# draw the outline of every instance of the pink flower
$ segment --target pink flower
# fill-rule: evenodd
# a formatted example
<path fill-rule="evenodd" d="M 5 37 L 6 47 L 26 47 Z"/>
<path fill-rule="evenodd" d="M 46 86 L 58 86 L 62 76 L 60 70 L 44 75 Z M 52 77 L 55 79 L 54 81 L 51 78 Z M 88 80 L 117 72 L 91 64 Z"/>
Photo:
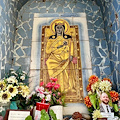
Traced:
<path fill-rule="evenodd" d="M 60 85 L 58 84 L 57 83 L 54 87 L 55 90 L 59 89 Z"/>
<path fill-rule="evenodd" d="M 52 88 L 52 83 L 50 82 L 46 85 L 46 88 L 50 89 L 49 90 L 49 92 Z"/>
<path fill-rule="evenodd" d="M 51 79 L 54 83 L 55 82 L 59 79 L 55 78 L 50 78 L 50 81 Z"/>
<path fill-rule="evenodd" d="M 43 86 L 44 82 L 40 82 L 40 86 Z"/>
<path fill-rule="evenodd" d="M 43 94 L 44 88 L 42 87 L 37 86 L 35 89 L 37 93 L 38 92 L 42 94 Z"/>
<path fill-rule="evenodd" d="M 59 95 L 62 93 L 58 92 L 58 96 Z"/>
<path fill-rule="evenodd" d="M 54 93 L 53 96 L 56 96 Z"/>
<path fill-rule="evenodd" d="M 56 86 L 55 85 L 54 81 L 53 83 L 52 81 L 52 87 Z"/>

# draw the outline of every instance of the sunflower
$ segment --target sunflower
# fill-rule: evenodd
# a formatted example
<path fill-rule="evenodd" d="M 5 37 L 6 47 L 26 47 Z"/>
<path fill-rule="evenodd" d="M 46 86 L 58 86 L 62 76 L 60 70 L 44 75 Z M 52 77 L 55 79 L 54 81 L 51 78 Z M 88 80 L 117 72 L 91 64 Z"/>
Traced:
<path fill-rule="evenodd" d="M 16 86 L 10 85 L 8 85 L 7 90 L 11 95 L 13 98 L 17 93 L 18 95 L 18 90 Z"/>
<path fill-rule="evenodd" d="M 3 90 L 0 94 L 0 102 L 5 103 L 9 102 L 11 98 L 11 97 L 10 93 L 6 91 L 4 93 Z"/>
<path fill-rule="evenodd" d="M 27 94 L 28 96 L 30 91 L 28 86 L 22 86 L 22 93 L 21 93 L 24 98 L 27 97 Z"/>
<path fill-rule="evenodd" d="M 6 85 L 4 81 L 0 81 L 0 90 L 5 90 L 6 89 Z"/>
<path fill-rule="evenodd" d="M 23 92 L 22 91 L 22 87 L 24 86 L 19 85 L 17 88 L 19 93 Z"/>

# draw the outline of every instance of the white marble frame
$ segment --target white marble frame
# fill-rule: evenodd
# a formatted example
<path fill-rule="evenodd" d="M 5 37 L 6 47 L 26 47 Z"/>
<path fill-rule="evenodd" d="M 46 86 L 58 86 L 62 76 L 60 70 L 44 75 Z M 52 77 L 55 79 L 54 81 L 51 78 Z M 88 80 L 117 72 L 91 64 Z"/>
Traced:
<path fill-rule="evenodd" d="M 63 19 L 67 20 L 70 25 L 78 25 L 79 29 L 79 34 L 80 46 L 81 52 L 82 70 L 83 88 L 84 95 L 85 97 L 87 93 L 86 91 L 86 87 L 88 83 L 89 82 L 87 82 L 90 75 L 92 75 L 92 67 L 91 62 L 90 49 L 89 42 L 88 31 L 87 27 L 86 14 L 84 13 L 82 13 L 78 16 L 80 17 L 41 17 L 38 13 L 34 14 L 33 30 L 32 37 L 32 41 L 31 56 L 30 73 L 30 77 L 31 77 L 29 81 L 30 81 L 30 87 L 31 91 L 34 90 L 35 86 L 39 85 L 40 79 L 40 66 L 41 46 L 41 42 L 40 38 L 42 30 L 42 26 L 45 25 L 50 25 L 51 22 L 55 19 Z M 71 106 L 70 103 L 69 106 Z"/>

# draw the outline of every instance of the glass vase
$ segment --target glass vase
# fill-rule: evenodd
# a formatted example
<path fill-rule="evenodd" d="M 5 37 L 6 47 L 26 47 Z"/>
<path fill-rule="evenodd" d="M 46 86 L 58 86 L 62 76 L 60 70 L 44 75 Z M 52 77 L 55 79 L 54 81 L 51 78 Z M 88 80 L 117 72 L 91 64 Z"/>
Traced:
<path fill-rule="evenodd" d="M 16 101 L 11 101 L 10 105 L 10 109 L 18 110 L 16 109 L 18 109 Z"/>

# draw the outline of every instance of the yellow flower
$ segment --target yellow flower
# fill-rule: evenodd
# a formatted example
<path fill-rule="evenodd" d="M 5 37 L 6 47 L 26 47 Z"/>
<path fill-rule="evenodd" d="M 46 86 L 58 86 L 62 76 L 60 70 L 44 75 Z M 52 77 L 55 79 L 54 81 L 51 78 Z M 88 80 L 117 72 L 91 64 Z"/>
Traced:
<path fill-rule="evenodd" d="M 100 110 L 94 110 L 92 114 L 92 116 L 93 120 L 97 120 L 97 118 L 102 118 L 102 116 L 100 112 Z"/>
<path fill-rule="evenodd" d="M 96 89 L 97 91 L 99 87 L 99 82 L 95 82 L 95 83 L 91 85 L 91 88 L 94 93 Z"/>
<path fill-rule="evenodd" d="M 4 93 L 3 90 L 0 94 L 0 102 L 5 103 L 9 102 L 11 98 L 11 97 L 10 93 L 6 91 Z"/>
<path fill-rule="evenodd" d="M 22 86 L 19 85 L 17 88 L 19 93 L 23 92 L 22 91 Z"/>
<path fill-rule="evenodd" d="M 4 81 L 0 81 L 0 90 L 5 90 L 6 89 L 6 85 Z"/>
<path fill-rule="evenodd" d="M 18 95 L 18 90 L 16 86 L 10 85 L 8 85 L 7 90 L 11 95 L 13 98 L 17 93 Z"/>
<path fill-rule="evenodd" d="M 28 86 L 22 86 L 22 93 L 21 93 L 24 98 L 27 97 L 27 94 L 28 96 L 30 91 Z"/>

